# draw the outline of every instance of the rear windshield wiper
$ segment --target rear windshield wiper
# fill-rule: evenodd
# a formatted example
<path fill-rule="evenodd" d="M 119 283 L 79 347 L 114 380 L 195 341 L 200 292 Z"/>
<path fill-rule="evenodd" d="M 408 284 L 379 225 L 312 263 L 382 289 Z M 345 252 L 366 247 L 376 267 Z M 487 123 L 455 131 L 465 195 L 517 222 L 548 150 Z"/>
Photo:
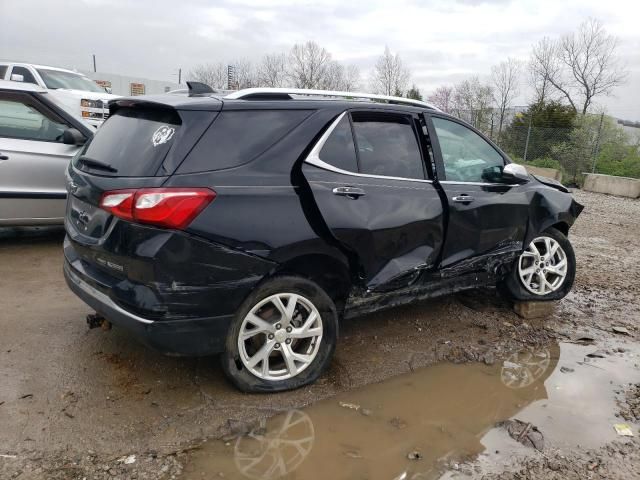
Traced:
<path fill-rule="evenodd" d="M 118 171 L 118 170 L 109 164 L 84 156 L 78 157 L 78 163 L 82 163 L 90 167 L 95 169 L 99 169 L 107 171 L 114 173 Z"/>

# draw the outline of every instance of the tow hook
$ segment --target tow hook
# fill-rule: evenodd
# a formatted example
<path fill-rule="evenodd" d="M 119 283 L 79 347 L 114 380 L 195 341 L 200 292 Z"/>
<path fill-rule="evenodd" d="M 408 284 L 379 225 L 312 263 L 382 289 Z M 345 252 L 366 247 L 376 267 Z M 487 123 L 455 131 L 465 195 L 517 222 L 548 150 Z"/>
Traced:
<path fill-rule="evenodd" d="M 112 324 L 108 320 L 98 313 L 88 314 L 86 317 L 86 321 L 89 329 L 99 328 L 99 327 L 106 331 L 111 329 Z"/>

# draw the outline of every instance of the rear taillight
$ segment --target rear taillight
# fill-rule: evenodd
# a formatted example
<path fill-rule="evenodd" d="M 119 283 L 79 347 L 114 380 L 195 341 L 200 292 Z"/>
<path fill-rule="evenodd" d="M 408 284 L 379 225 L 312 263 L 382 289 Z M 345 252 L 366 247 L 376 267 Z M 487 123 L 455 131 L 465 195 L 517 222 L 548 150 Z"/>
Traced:
<path fill-rule="evenodd" d="M 120 218 L 141 223 L 152 224 L 158 226 L 177 229 L 183 229 L 215 198 L 216 192 L 206 188 L 146 188 L 134 190 L 117 190 L 104 192 L 99 203 L 101 208 Z"/>

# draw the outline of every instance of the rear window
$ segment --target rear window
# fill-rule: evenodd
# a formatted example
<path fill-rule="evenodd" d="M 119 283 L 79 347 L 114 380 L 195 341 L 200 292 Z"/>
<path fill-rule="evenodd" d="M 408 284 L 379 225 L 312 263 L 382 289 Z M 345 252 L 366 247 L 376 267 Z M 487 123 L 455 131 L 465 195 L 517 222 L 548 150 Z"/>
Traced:
<path fill-rule="evenodd" d="M 346 171 L 357 172 L 358 168 L 355 146 L 350 125 L 349 116 L 345 115 L 338 124 L 327 140 L 319 154 L 321 160 L 331 165 Z"/>
<path fill-rule="evenodd" d="M 401 115 L 372 112 L 353 112 L 353 122 L 355 135 L 359 156 L 360 173 L 414 179 L 425 179 L 421 154 L 415 130 L 412 125 L 412 117 Z"/>
<path fill-rule="evenodd" d="M 112 167 L 116 171 L 111 171 L 104 169 L 94 169 L 102 175 L 121 176 L 154 176 L 173 146 L 182 122 L 177 112 L 173 110 L 153 109 L 121 108 L 100 127 L 94 137 L 85 147 L 80 156 L 76 158 L 76 164 L 80 169 L 95 171 L 88 163 L 78 163 L 78 159 L 86 158 Z"/>
<path fill-rule="evenodd" d="M 224 169 L 238 166 L 249 162 L 258 157 L 281 139 L 290 131 L 302 122 L 311 112 L 306 110 L 241 110 L 239 111 L 223 111 L 210 127 L 179 168 L 177 173 L 190 173 Z"/>

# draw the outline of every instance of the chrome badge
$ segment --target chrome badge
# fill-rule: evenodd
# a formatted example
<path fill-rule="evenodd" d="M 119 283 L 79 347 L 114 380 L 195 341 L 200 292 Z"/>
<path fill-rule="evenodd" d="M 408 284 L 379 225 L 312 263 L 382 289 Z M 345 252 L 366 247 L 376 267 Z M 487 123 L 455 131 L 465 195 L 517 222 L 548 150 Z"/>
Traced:
<path fill-rule="evenodd" d="M 164 125 L 158 128 L 154 133 L 152 137 L 152 142 L 154 147 L 168 142 L 173 136 L 175 132 L 175 128 Z"/>

